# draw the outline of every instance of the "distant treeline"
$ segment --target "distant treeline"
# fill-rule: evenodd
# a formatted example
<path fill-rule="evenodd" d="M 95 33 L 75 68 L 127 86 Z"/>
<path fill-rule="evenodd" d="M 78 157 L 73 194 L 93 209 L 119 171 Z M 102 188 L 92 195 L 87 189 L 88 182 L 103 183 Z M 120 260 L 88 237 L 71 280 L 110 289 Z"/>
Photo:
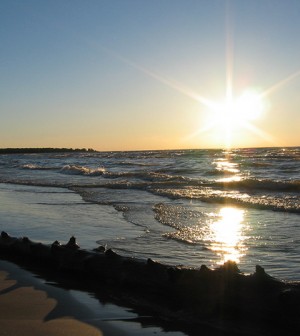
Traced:
<path fill-rule="evenodd" d="M 88 149 L 84 148 L 80 149 L 66 148 L 0 148 L 0 154 L 17 154 L 36 153 L 55 153 L 60 152 L 58 153 L 65 152 L 96 152 L 96 151 L 90 148 Z"/>

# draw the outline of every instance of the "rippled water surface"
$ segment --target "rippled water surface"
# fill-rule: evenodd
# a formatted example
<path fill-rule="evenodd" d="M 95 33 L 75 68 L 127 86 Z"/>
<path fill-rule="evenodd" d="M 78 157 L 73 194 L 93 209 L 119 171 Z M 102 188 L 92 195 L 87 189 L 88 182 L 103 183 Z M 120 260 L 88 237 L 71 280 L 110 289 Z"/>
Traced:
<path fill-rule="evenodd" d="M 286 279 L 300 279 L 299 253 L 300 247 L 299 215 L 300 211 L 300 148 L 263 148 L 227 151 L 215 150 L 152 151 L 140 152 L 99 152 L 0 155 L 0 228 L 15 235 L 27 235 L 34 239 L 50 242 L 57 239 L 62 241 L 74 234 L 84 248 L 92 248 L 100 244 L 112 247 L 121 254 L 144 258 L 150 257 L 170 264 L 180 264 L 198 267 L 202 264 L 215 267 L 227 260 L 235 260 L 243 272 L 253 272 L 256 264 L 260 264 L 272 275 Z"/>

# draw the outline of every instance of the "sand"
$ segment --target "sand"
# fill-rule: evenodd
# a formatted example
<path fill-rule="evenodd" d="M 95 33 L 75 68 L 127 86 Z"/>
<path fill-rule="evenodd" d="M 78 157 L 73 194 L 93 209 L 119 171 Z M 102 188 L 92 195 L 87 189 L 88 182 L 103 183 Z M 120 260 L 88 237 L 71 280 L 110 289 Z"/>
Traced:
<path fill-rule="evenodd" d="M 177 331 L 164 330 L 155 324 L 150 316 L 142 316 L 140 320 L 137 314 L 130 309 L 110 303 L 101 303 L 98 299 L 90 297 L 87 293 L 60 287 L 55 283 L 49 283 L 30 272 L 11 262 L 0 259 L 0 336 L 80 336 L 157 336 L 183 336 L 187 334 Z"/>
<path fill-rule="evenodd" d="M 28 335 L 33 336 L 37 335 L 74 336 L 80 335 L 95 336 L 103 336 L 126 335 L 127 333 L 111 326 L 109 322 L 105 322 L 97 320 L 92 312 L 86 307 L 72 297 L 67 290 L 49 285 L 36 278 L 30 273 L 9 262 L 0 260 L 0 336 L 24 336 Z"/>

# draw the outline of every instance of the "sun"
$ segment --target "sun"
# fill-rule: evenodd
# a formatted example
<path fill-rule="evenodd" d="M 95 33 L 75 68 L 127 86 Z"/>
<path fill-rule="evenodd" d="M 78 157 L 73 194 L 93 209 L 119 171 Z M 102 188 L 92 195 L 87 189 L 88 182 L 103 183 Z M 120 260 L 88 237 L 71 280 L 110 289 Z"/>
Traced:
<path fill-rule="evenodd" d="M 243 130 L 247 129 L 257 134 L 260 132 L 254 125 L 254 121 L 262 117 L 267 108 L 267 103 L 263 96 L 259 91 L 250 88 L 244 90 L 239 96 L 235 97 L 229 92 L 224 100 L 220 102 L 211 101 L 205 104 L 207 109 L 207 118 L 200 132 L 201 133 L 209 131 L 221 140 L 222 142 L 227 148 L 231 147 L 234 140 L 240 141 L 241 134 Z M 200 104 L 204 104 L 201 100 Z"/>
<path fill-rule="evenodd" d="M 259 94 L 252 90 L 247 90 L 242 93 L 243 94 L 234 101 L 230 101 L 225 105 L 225 109 L 228 113 L 228 117 L 232 119 L 232 121 L 237 121 L 243 123 L 244 121 L 255 120 L 261 116 L 264 108 L 262 99 Z"/>
<path fill-rule="evenodd" d="M 261 116 L 264 109 L 263 101 L 259 94 L 252 90 L 245 90 L 240 96 L 235 99 L 231 97 L 227 98 L 224 103 L 217 104 L 213 110 L 215 113 L 214 117 L 217 123 L 225 126 L 225 128 L 233 129 L 245 126 L 249 122 L 257 119 Z"/>

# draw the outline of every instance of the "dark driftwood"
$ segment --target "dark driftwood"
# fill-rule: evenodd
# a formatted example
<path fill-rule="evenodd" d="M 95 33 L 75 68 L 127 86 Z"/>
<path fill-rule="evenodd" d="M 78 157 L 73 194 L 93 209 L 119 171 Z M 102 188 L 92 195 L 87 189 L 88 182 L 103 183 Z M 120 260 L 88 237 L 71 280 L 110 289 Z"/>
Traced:
<path fill-rule="evenodd" d="M 242 274 L 234 262 L 228 262 L 219 268 L 214 270 L 210 269 L 203 265 L 199 269 L 165 265 L 149 259 L 147 260 L 123 257 L 117 254 L 113 250 L 100 247 L 92 251 L 80 249 L 73 236 L 67 244 L 61 245 L 58 241 L 48 245 L 34 242 L 26 238 L 14 238 L 2 231 L 0 239 L 0 257 L 8 259 L 21 259 L 48 269 L 55 273 L 68 272 L 74 277 L 89 279 L 90 287 L 93 280 L 97 290 L 109 287 L 116 296 L 125 297 L 141 307 L 146 308 L 163 317 L 195 325 L 212 325 L 223 332 L 242 335 L 273 335 L 277 334 L 292 335 L 298 335 L 300 331 L 300 282 L 294 282 L 280 281 L 266 274 L 262 267 L 256 266 L 255 274 L 247 275 Z"/>

